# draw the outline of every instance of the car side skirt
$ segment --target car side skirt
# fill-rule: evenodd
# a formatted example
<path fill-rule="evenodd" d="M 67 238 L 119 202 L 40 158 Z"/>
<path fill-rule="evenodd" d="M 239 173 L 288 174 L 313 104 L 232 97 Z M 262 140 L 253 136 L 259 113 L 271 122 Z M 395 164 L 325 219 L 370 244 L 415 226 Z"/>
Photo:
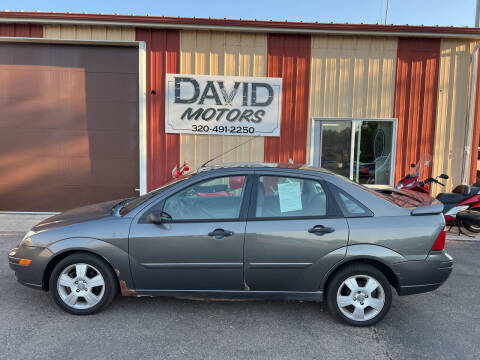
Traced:
<path fill-rule="evenodd" d="M 289 292 L 273 291 L 252 291 L 248 290 L 240 291 L 200 290 L 146 290 L 138 289 L 134 290 L 137 297 L 148 296 L 182 297 L 188 298 L 217 299 L 257 299 L 280 300 L 295 300 L 319 302 L 323 301 L 323 291 L 309 292 L 297 292 L 293 291 Z"/>

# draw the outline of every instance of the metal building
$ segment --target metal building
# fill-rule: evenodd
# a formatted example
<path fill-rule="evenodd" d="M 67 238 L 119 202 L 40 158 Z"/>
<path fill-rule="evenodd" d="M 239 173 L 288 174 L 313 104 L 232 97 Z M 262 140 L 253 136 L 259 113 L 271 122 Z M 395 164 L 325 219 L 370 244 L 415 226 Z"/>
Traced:
<path fill-rule="evenodd" d="M 470 103 L 471 89 L 472 55 L 480 35 L 480 28 L 303 23 L 264 21 L 57 13 L 0 12 L 0 211 L 57 211 L 94 202 L 131 196 L 151 190 L 170 180 L 172 169 L 186 160 L 193 169 L 210 158 L 247 140 L 249 136 L 214 135 L 170 132 L 166 128 L 168 100 L 166 74 L 183 74 L 198 79 L 237 77 L 257 79 L 281 78 L 279 136 L 256 136 L 248 143 L 217 161 L 257 161 L 309 163 L 325 167 L 363 183 L 390 185 L 408 172 L 410 164 L 430 153 L 433 159 L 424 176 L 444 172 L 450 175 L 446 189 L 461 183 L 463 172 L 474 182 L 476 178 L 480 125 L 478 96 Z M 467 127 L 469 109 L 475 110 L 472 128 Z"/>

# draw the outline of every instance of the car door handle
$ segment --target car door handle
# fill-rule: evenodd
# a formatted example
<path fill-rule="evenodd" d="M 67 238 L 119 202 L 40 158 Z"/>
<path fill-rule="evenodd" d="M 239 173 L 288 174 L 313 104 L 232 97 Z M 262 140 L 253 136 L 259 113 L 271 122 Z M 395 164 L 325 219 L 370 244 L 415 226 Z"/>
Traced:
<path fill-rule="evenodd" d="M 231 231 L 226 230 L 219 228 L 213 231 L 208 233 L 208 235 L 213 237 L 216 239 L 221 239 L 225 237 L 232 236 L 234 233 Z"/>
<path fill-rule="evenodd" d="M 331 233 L 335 231 L 335 229 L 331 227 L 325 227 L 322 225 L 315 225 L 315 226 L 309 229 L 308 230 L 309 233 L 312 233 L 318 235 L 322 235 L 326 233 Z"/>

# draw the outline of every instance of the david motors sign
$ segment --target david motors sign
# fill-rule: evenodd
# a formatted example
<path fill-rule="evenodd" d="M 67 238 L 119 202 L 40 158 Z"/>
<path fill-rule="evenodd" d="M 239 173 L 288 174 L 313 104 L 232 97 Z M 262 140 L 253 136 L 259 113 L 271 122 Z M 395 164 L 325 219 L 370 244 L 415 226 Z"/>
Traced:
<path fill-rule="evenodd" d="M 280 136 L 281 97 L 282 79 L 278 78 L 245 77 L 206 75 L 192 75 L 166 74 L 166 101 L 165 132 L 171 133 L 234 135 L 265 136 Z"/>

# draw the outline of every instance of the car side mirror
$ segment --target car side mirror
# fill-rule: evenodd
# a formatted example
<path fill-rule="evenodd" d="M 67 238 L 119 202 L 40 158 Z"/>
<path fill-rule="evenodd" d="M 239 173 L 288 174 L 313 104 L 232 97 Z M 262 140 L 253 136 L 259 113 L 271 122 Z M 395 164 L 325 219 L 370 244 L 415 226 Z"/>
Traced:
<path fill-rule="evenodd" d="M 165 212 L 162 212 L 158 213 L 152 213 L 148 215 L 147 219 L 149 223 L 158 224 L 156 225 L 167 223 L 172 221 L 172 217 L 167 213 Z"/>
<path fill-rule="evenodd" d="M 449 179 L 449 176 L 445 174 L 441 174 L 440 173 L 439 178 L 444 179 Z"/>

